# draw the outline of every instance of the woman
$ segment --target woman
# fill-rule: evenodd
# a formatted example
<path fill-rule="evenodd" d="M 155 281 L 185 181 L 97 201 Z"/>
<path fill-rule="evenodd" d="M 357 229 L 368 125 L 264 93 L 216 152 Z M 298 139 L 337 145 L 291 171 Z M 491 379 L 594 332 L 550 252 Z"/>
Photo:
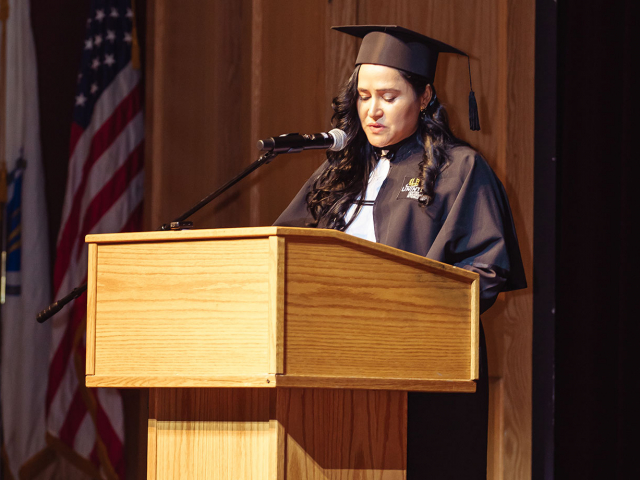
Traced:
<path fill-rule="evenodd" d="M 333 125 L 347 133 L 347 145 L 342 151 L 327 152 L 327 161 L 317 170 L 276 222 L 280 225 L 331 228 L 476 272 L 481 276 L 481 313 L 493 304 L 499 292 L 524 288 L 526 283 L 511 214 L 504 188 L 484 159 L 450 131 L 445 109 L 438 100 L 433 84 L 438 54 L 446 52 L 465 54 L 452 47 L 401 27 L 379 26 L 335 27 L 340 31 L 363 38 L 353 74 L 333 103 Z M 408 478 L 432 478 L 473 479 L 486 477 L 488 394 L 485 344 L 481 333 L 481 374 L 476 394 L 409 394 L 408 451 Z M 477 113 L 470 108 L 472 128 L 477 127 Z"/>

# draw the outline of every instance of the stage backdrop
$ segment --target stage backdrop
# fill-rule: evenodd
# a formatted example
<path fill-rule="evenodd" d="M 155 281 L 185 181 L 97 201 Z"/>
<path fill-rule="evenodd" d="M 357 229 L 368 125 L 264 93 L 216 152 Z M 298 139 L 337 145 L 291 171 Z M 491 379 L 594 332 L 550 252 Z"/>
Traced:
<path fill-rule="evenodd" d="M 177 0 L 158 0 L 148 4 L 146 56 L 146 225 L 150 230 L 175 217 L 257 158 L 256 139 L 292 132 L 312 133 L 330 129 L 331 99 L 352 70 L 359 41 L 329 30 L 332 25 L 377 23 L 402 25 L 445 41 L 469 53 L 482 130 L 476 133 L 468 131 L 467 106 L 469 88 L 466 57 L 441 55 L 435 86 L 451 113 L 455 132 L 482 152 L 505 185 L 513 210 L 528 279 L 532 284 L 534 85 L 534 0 L 511 2 L 504 0 L 399 0 L 392 2 L 377 0 L 280 0 L 222 0 L 214 2 L 188 2 Z M 483 322 L 488 335 L 491 384 L 489 479 L 531 478 L 531 377 L 532 289 L 501 296 Z M 270 225 L 322 160 L 321 153 L 309 152 L 279 157 L 193 218 L 197 228 Z"/>

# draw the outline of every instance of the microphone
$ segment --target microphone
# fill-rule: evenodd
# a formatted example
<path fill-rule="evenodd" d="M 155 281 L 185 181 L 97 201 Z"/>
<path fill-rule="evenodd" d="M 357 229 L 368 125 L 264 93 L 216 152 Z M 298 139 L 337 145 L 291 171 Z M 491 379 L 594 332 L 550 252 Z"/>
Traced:
<path fill-rule="evenodd" d="M 67 295 L 56 302 L 50 305 L 45 309 L 38 313 L 37 318 L 38 323 L 43 323 L 62 309 L 62 308 L 73 300 L 77 298 L 85 292 L 87 288 L 86 282 L 85 284 L 75 288 Z"/>
<path fill-rule="evenodd" d="M 326 133 L 304 134 L 292 133 L 257 141 L 257 149 L 264 151 L 271 151 L 275 153 L 297 153 L 304 150 L 315 149 L 328 149 L 332 151 L 337 151 L 341 150 L 346 146 L 347 140 L 347 134 L 341 130 L 336 128 Z"/>

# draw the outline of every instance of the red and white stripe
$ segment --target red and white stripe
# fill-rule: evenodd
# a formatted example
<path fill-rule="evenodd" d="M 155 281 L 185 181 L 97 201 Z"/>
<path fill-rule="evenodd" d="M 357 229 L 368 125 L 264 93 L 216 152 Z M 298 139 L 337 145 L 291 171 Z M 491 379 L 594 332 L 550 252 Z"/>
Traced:
<path fill-rule="evenodd" d="M 122 70 L 97 101 L 90 124 L 84 131 L 76 123 L 72 125 L 71 151 L 66 192 L 54 273 L 54 291 L 57 300 L 77 286 L 87 281 L 87 257 L 84 236 L 88 234 L 139 230 L 142 211 L 143 187 L 143 118 L 140 73 L 129 64 Z M 85 359 L 84 329 L 86 314 L 86 296 L 84 295 L 53 317 L 53 337 L 46 404 L 48 433 L 64 443 L 85 459 L 91 462 L 106 476 L 114 472 L 122 478 L 124 470 L 124 424 L 121 398 L 118 390 L 86 389 L 83 382 Z M 76 371 L 76 364 L 82 367 Z"/>

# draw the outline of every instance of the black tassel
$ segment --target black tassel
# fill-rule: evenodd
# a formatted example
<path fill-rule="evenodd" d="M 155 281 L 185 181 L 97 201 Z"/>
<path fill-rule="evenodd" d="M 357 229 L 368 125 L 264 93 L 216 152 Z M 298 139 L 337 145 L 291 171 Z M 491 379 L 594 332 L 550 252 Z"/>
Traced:
<path fill-rule="evenodd" d="M 471 89 L 469 96 L 469 119 L 470 129 L 473 131 L 479 131 L 480 129 L 479 118 L 477 104 L 474 92 Z"/>
<path fill-rule="evenodd" d="M 479 118 L 477 104 L 474 93 L 472 85 L 470 63 L 470 58 L 467 54 L 470 87 L 469 102 L 469 116 L 470 130 L 475 131 L 479 131 L 480 129 Z"/>

